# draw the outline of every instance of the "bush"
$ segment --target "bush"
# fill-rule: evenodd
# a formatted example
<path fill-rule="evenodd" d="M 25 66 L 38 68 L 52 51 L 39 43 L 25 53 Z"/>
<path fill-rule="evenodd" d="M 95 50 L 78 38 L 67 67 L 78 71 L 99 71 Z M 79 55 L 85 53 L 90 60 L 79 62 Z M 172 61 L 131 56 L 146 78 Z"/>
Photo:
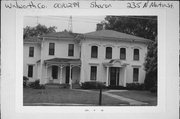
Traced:
<path fill-rule="evenodd" d="M 27 87 L 27 83 L 29 79 L 27 78 L 29 77 L 23 76 L 23 87 Z"/>
<path fill-rule="evenodd" d="M 45 86 L 43 85 L 38 84 L 41 82 L 38 80 L 36 80 L 36 81 L 29 84 L 29 87 L 36 89 L 45 89 Z"/>
<path fill-rule="evenodd" d="M 86 82 L 82 83 L 82 84 L 81 88 L 86 89 L 96 89 L 105 88 L 105 86 L 103 82 L 93 81 L 90 81 Z"/>
<path fill-rule="evenodd" d="M 156 86 L 152 88 L 150 90 L 151 93 L 157 93 L 157 86 Z"/>
<path fill-rule="evenodd" d="M 147 90 L 149 90 L 157 85 L 157 74 L 152 73 L 154 72 L 150 72 L 146 74 L 145 81 L 144 82 L 146 91 Z"/>
<path fill-rule="evenodd" d="M 144 90 L 144 84 L 136 83 L 127 83 L 126 85 L 126 89 L 131 90 Z"/>

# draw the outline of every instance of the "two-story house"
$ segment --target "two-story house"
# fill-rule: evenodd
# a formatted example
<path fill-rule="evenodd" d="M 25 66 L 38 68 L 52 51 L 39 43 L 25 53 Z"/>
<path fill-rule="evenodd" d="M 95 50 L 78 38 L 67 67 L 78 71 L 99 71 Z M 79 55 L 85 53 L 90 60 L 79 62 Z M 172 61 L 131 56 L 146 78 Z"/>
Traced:
<path fill-rule="evenodd" d="M 39 79 L 41 84 L 52 83 L 57 83 L 62 84 L 66 83 L 71 84 L 76 83 L 80 83 L 88 81 L 97 81 L 104 82 L 107 86 L 111 85 L 122 86 L 126 86 L 126 83 L 132 83 L 134 82 L 143 83 L 145 78 L 145 73 L 143 65 L 147 51 L 147 45 L 151 40 L 111 30 L 98 30 L 98 31 L 82 34 L 78 34 L 66 32 L 57 32 L 44 35 L 39 38 L 25 39 L 24 42 L 24 74 L 22 75 L 29 77 L 30 81 L 34 81 Z"/>

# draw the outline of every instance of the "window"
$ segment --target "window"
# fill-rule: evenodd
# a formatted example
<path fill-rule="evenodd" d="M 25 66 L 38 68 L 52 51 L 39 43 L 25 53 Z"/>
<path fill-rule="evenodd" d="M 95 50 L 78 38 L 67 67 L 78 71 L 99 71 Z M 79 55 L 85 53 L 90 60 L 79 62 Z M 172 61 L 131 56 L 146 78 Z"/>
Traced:
<path fill-rule="evenodd" d="M 52 78 L 54 79 L 58 79 L 58 66 L 52 66 Z"/>
<path fill-rule="evenodd" d="M 34 57 L 34 47 L 29 47 L 29 57 Z"/>
<path fill-rule="evenodd" d="M 91 49 L 91 58 L 97 58 L 98 56 L 98 47 L 96 46 L 92 46 Z"/>
<path fill-rule="evenodd" d="M 112 59 L 112 48 L 110 47 L 106 47 L 106 59 Z"/>
<path fill-rule="evenodd" d="M 68 56 L 74 56 L 74 44 L 69 44 L 68 52 Z"/>
<path fill-rule="evenodd" d="M 49 55 L 54 55 L 55 48 L 55 44 L 53 43 L 49 43 Z"/>
<path fill-rule="evenodd" d="M 120 48 L 120 59 L 125 60 L 126 58 L 126 49 L 124 48 Z"/>
<path fill-rule="evenodd" d="M 139 60 L 139 49 L 134 49 L 134 60 Z"/>
<path fill-rule="evenodd" d="M 90 80 L 96 80 L 97 72 L 97 66 L 91 66 L 91 71 Z"/>
<path fill-rule="evenodd" d="M 33 65 L 28 65 L 28 77 L 33 77 Z"/>
<path fill-rule="evenodd" d="M 139 73 L 139 69 L 137 68 L 133 68 L 133 82 L 138 82 Z"/>

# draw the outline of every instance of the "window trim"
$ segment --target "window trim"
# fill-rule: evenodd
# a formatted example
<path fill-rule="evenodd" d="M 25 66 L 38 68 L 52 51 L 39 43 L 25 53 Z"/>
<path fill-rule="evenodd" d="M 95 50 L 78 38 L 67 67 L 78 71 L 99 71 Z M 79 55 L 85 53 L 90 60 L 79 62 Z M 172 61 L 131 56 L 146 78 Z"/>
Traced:
<path fill-rule="evenodd" d="M 133 51 L 133 60 L 136 61 L 140 61 L 140 49 L 136 48 L 134 48 Z M 135 59 L 135 50 L 138 50 L 138 59 Z"/>
<path fill-rule="evenodd" d="M 133 83 L 138 83 L 140 79 L 140 67 L 133 67 Z M 137 81 L 134 81 L 134 69 L 138 69 L 138 76 Z"/>
<path fill-rule="evenodd" d="M 105 48 L 105 59 L 112 59 L 113 52 L 113 48 L 108 46 L 108 47 Z M 107 58 L 107 48 L 111 48 L 111 58 Z"/>
<path fill-rule="evenodd" d="M 35 47 L 31 46 L 29 48 L 29 57 L 34 57 L 34 48 Z M 31 49 L 32 47 L 32 51 Z M 31 53 L 32 53 L 32 54 L 31 55 Z"/>
<path fill-rule="evenodd" d="M 120 60 L 126 60 L 126 53 L 127 55 L 126 51 L 126 48 L 122 47 L 120 49 Z M 125 49 L 125 55 L 124 53 L 125 57 L 125 58 L 121 58 L 121 49 Z"/>
<path fill-rule="evenodd" d="M 91 58 L 97 59 L 98 57 L 98 46 L 96 45 L 92 45 L 91 48 Z M 96 57 L 93 56 L 93 47 L 96 47 L 97 48 L 96 53 Z"/>
<path fill-rule="evenodd" d="M 52 55 L 55 55 L 55 43 L 49 43 L 49 55 L 53 56 Z M 53 49 L 50 49 L 50 44 L 53 44 Z M 52 51 L 54 52 L 51 54 Z M 52 50 L 52 51 L 51 50 Z"/>
<path fill-rule="evenodd" d="M 74 44 L 68 44 L 68 56 L 73 57 L 74 56 Z M 72 45 L 73 46 L 72 49 L 70 49 L 70 46 Z M 71 52 L 71 50 L 73 51 Z M 72 54 L 71 54 L 72 53 Z"/>
<path fill-rule="evenodd" d="M 90 81 L 97 81 L 97 77 L 98 67 L 95 65 L 90 65 Z M 91 77 L 93 77 L 92 74 L 92 67 L 95 67 L 96 68 L 96 72 L 94 73 L 96 73 L 95 76 L 95 80 Z"/>

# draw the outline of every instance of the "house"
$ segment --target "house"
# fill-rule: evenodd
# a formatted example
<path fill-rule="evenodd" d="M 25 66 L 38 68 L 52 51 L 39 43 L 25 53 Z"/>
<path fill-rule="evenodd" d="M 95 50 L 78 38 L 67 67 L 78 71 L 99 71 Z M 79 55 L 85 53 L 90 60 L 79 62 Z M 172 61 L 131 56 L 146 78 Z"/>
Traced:
<path fill-rule="evenodd" d="M 151 40 L 115 31 L 111 30 L 98 30 L 98 31 L 82 34 L 70 33 L 65 31 L 63 32 L 57 32 L 44 35 L 38 38 L 24 39 L 24 56 L 23 75 L 28 77 L 32 81 L 39 79 L 41 84 L 53 83 L 64 84 L 79 84 L 83 82 L 90 81 L 97 81 L 104 82 L 106 86 L 112 85 L 117 86 L 126 86 L 126 83 L 132 83 L 136 82 L 139 83 L 143 83 L 145 78 L 144 63 L 147 50 L 147 45 Z"/>

